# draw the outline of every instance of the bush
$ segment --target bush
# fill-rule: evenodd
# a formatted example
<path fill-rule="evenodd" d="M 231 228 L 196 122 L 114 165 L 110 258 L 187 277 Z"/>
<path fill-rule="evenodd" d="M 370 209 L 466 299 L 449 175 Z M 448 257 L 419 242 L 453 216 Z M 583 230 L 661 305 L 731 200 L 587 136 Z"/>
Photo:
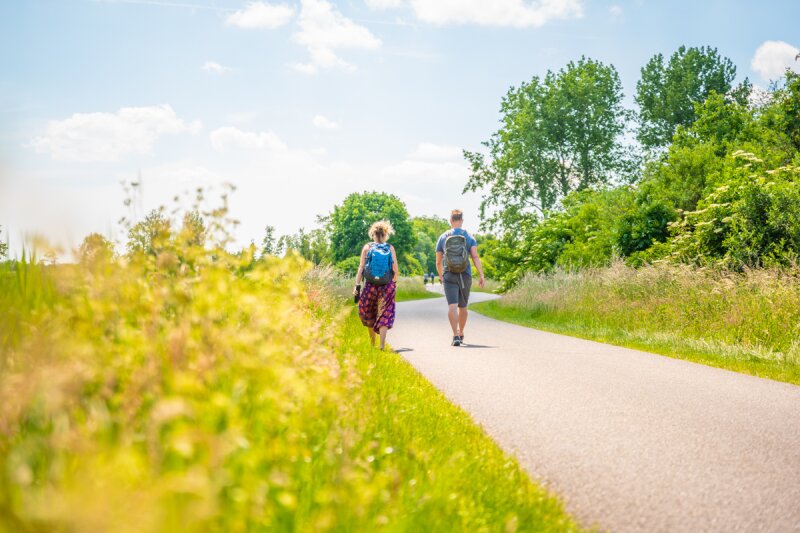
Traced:
<path fill-rule="evenodd" d="M 670 244 L 672 258 L 699 264 L 715 263 L 737 270 L 750 267 L 796 264 L 800 251 L 800 169 L 792 165 L 769 169 L 763 161 L 752 154 L 739 151 L 733 154 L 734 164 L 728 167 L 724 182 L 699 202 L 697 210 L 687 213 L 684 219 L 674 225 L 674 237 Z"/>
<path fill-rule="evenodd" d="M 353 277 L 357 274 L 358 268 L 360 264 L 360 256 L 353 256 L 336 263 L 335 267 L 338 272 L 346 276 Z"/>

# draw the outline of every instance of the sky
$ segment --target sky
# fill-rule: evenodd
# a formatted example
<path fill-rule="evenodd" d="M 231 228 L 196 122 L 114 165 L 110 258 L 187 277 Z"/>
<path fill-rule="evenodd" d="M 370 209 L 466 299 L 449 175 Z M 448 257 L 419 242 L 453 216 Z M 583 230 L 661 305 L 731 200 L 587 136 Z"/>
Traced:
<path fill-rule="evenodd" d="M 800 3 L 795 0 L 612 0 L 269 0 L 1 0 L 0 5 L 0 235 L 18 253 L 23 243 L 38 234 L 69 251 L 92 231 L 121 242 L 125 236 L 117 221 L 123 216 L 139 217 L 158 205 L 174 206 L 174 197 L 203 186 L 211 198 L 222 193 L 222 182 L 237 186 L 230 198 L 231 214 L 241 222 L 236 231 L 237 243 L 260 242 L 267 224 L 282 234 L 315 227 L 317 216 L 327 214 L 350 193 L 374 190 L 395 194 L 405 202 L 411 215 L 446 216 L 453 207 L 465 210 L 466 227 L 478 228 L 479 194 L 461 194 L 469 173 L 461 149 L 474 151 L 498 129 L 500 100 L 509 88 L 585 56 L 616 66 L 623 84 L 626 106 L 631 107 L 641 67 L 656 53 L 671 54 L 680 46 L 714 46 L 737 65 L 737 82 L 747 77 L 764 88 L 787 67 L 800 69 L 795 57 L 800 45 Z M 122 182 L 142 182 L 132 208 L 125 206 Z"/>

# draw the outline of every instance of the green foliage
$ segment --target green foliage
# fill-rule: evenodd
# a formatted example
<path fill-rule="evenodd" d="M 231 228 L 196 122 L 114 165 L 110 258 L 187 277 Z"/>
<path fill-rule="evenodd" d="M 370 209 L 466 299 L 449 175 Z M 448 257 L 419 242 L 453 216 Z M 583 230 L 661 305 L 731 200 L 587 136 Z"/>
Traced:
<path fill-rule="evenodd" d="M 795 117 L 791 115 L 800 104 L 800 77 L 789 73 L 784 86 L 774 91 L 766 104 L 754 108 L 712 91 L 704 101 L 695 104 L 692 122 L 689 126 L 678 125 L 670 145 L 661 156 L 645 165 L 642 179 L 633 186 L 621 185 L 611 189 L 577 191 L 566 196 L 558 208 L 545 212 L 543 219 L 527 218 L 503 234 L 494 253 L 496 265 L 506 286 L 511 285 L 526 272 L 548 272 L 558 268 L 574 269 L 607 264 L 615 256 L 623 257 L 632 266 L 659 260 L 721 265 L 732 269 L 789 264 L 797 259 L 800 219 L 794 215 L 798 199 L 794 184 L 800 155 L 794 145 Z"/>
<path fill-rule="evenodd" d="M 678 126 L 689 127 L 695 120 L 695 104 L 702 104 L 711 93 L 726 94 L 730 91 L 732 82 L 736 74 L 736 68 L 730 59 L 720 56 L 715 48 L 705 47 L 698 48 L 681 46 L 666 63 L 663 54 L 656 54 L 641 70 L 641 80 L 637 83 L 636 102 L 640 108 L 638 138 L 642 145 L 649 148 L 662 147 L 669 143 Z"/>
<path fill-rule="evenodd" d="M 619 220 L 616 232 L 616 249 L 621 256 L 630 256 L 638 252 L 647 250 L 657 243 L 664 243 L 669 238 L 669 224 L 674 221 L 678 215 L 676 209 L 669 203 L 660 200 L 650 203 L 644 203 L 636 206 L 622 215 Z"/>
<path fill-rule="evenodd" d="M 8 246 L 7 242 L 0 241 L 0 260 L 6 258 L 8 251 Z M 0 226 L 0 237 L 2 234 L 2 226 Z"/>
<path fill-rule="evenodd" d="M 261 256 L 279 256 L 282 254 L 283 250 L 279 243 L 279 239 L 276 235 L 276 231 L 274 226 L 268 225 L 265 228 L 265 233 L 261 245 Z"/>
<path fill-rule="evenodd" d="M 333 211 L 327 219 L 327 226 L 330 238 L 332 260 L 337 263 L 355 255 L 359 255 L 364 244 L 369 241 L 368 230 L 373 223 L 380 220 L 389 220 L 396 233 L 388 240 L 394 247 L 401 262 L 400 269 L 404 268 L 402 262 L 413 251 L 416 239 L 405 204 L 397 196 L 376 192 L 352 193 L 339 205 L 335 206 Z"/>
<path fill-rule="evenodd" d="M 571 269 L 608 264 L 614 255 L 617 238 L 619 214 L 629 210 L 633 202 L 633 193 L 628 187 L 610 189 L 574 191 L 564 199 L 562 209 L 549 213 L 543 220 L 521 225 L 518 234 L 508 232 L 499 243 L 496 256 L 502 271 L 501 278 L 507 286 L 527 272 L 546 272 L 558 267 Z"/>
<path fill-rule="evenodd" d="M 622 106 L 622 88 L 616 68 L 582 57 L 577 63 L 572 62 L 556 73 L 549 71 L 543 79 L 536 77 L 517 88 L 512 87 L 501 102 L 502 126 L 485 145 L 489 150 L 489 160 L 481 153 L 464 152 L 472 171 L 464 190 L 483 192 L 481 216 L 490 226 L 511 231 L 524 220 L 533 220 L 555 207 L 560 199 L 571 191 L 609 183 L 626 165 L 621 143 L 626 114 Z"/>
<path fill-rule="evenodd" d="M 155 256 L 167 247 L 167 242 L 171 237 L 171 223 L 165 215 L 162 209 L 153 210 L 146 215 L 144 219 L 133 226 L 129 229 L 128 236 L 127 248 L 129 255 L 145 254 Z"/>
<path fill-rule="evenodd" d="M 91 266 L 99 263 L 102 264 L 108 262 L 114 255 L 114 245 L 107 239 L 103 236 L 97 233 L 91 233 L 85 237 L 80 246 L 78 252 L 80 263 L 85 266 Z"/>
<path fill-rule="evenodd" d="M 353 277 L 357 274 L 358 268 L 360 264 L 360 256 L 353 256 L 336 263 L 335 267 L 337 271 L 344 275 L 349 277 Z"/>
<path fill-rule="evenodd" d="M 412 227 L 416 237 L 416 243 L 414 247 L 413 254 L 414 258 L 420 263 L 421 273 L 436 273 L 436 257 L 435 250 L 438 239 L 442 234 L 450 228 L 450 224 L 444 218 L 420 216 L 411 219 Z"/>
<path fill-rule="evenodd" d="M 747 267 L 754 267 L 797 264 L 800 253 L 800 167 L 789 165 L 774 169 L 764 165 L 764 161 L 751 154 L 736 151 L 733 156 L 739 163 L 726 169 L 724 184 L 717 187 L 698 203 L 698 209 L 690 212 L 674 227 L 675 236 L 670 244 L 672 256 L 680 260 L 699 264 L 714 263 L 737 270 Z"/>
<path fill-rule="evenodd" d="M 423 275 L 424 271 L 422 264 L 419 261 L 412 253 L 406 253 L 401 256 L 398 253 L 398 261 L 399 263 L 398 267 L 400 275 L 405 276 L 419 276 Z"/>
<path fill-rule="evenodd" d="M 295 235 L 283 235 L 274 246 L 275 251 L 280 250 L 287 252 L 293 251 L 305 259 L 316 265 L 327 264 L 332 261 L 332 251 L 331 242 L 326 229 L 315 229 L 308 232 L 302 227 Z"/>

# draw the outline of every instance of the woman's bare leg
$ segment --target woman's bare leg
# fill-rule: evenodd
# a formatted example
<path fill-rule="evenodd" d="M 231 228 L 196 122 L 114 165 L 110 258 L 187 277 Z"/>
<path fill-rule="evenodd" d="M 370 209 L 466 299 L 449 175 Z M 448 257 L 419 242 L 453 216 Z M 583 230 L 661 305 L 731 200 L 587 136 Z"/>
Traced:
<path fill-rule="evenodd" d="M 388 330 L 389 329 L 386 326 L 380 327 L 380 349 L 383 350 L 385 349 L 385 343 Z"/>
<path fill-rule="evenodd" d="M 370 341 L 372 346 L 374 347 L 376 344 L 376 334 L 374 330 L 370 327 L 369 329 Z"/>

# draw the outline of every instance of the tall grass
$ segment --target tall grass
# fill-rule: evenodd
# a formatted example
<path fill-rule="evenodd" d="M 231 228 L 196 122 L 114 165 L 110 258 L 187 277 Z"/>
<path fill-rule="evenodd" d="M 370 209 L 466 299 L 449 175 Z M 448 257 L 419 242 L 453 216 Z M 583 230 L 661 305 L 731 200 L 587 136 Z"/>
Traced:
<path fill-rule="evenodd" d="M 620 344 L 633 346 L 752 374 L 800 384 L 800 269 L 769 269 L 749 270 L 742 273 L 673 265 L 655 265 L 636 269 L 617 263 L 608 268 L 527 276 L 499 302 L 484 304 L 479 309 L 491 315 L 554 331 Z"/>
<path fill-rule="evenodd" d="M 254 259 L 249 251 L 231 255 L 221 246 L 198 247 L 173 234 L 159 244 L 158 253 L 67 268 L 45 268 L 29 260 L 1 273 L 0 312 L 0 531 L 190 531 L 567 530 L 576 528 L 557 501 L 542 491 L 459 410 L 450 404 L 398 356 L 373 350 L 352 309 L 330 290 L 331 281 L 297 257 Z"/>

